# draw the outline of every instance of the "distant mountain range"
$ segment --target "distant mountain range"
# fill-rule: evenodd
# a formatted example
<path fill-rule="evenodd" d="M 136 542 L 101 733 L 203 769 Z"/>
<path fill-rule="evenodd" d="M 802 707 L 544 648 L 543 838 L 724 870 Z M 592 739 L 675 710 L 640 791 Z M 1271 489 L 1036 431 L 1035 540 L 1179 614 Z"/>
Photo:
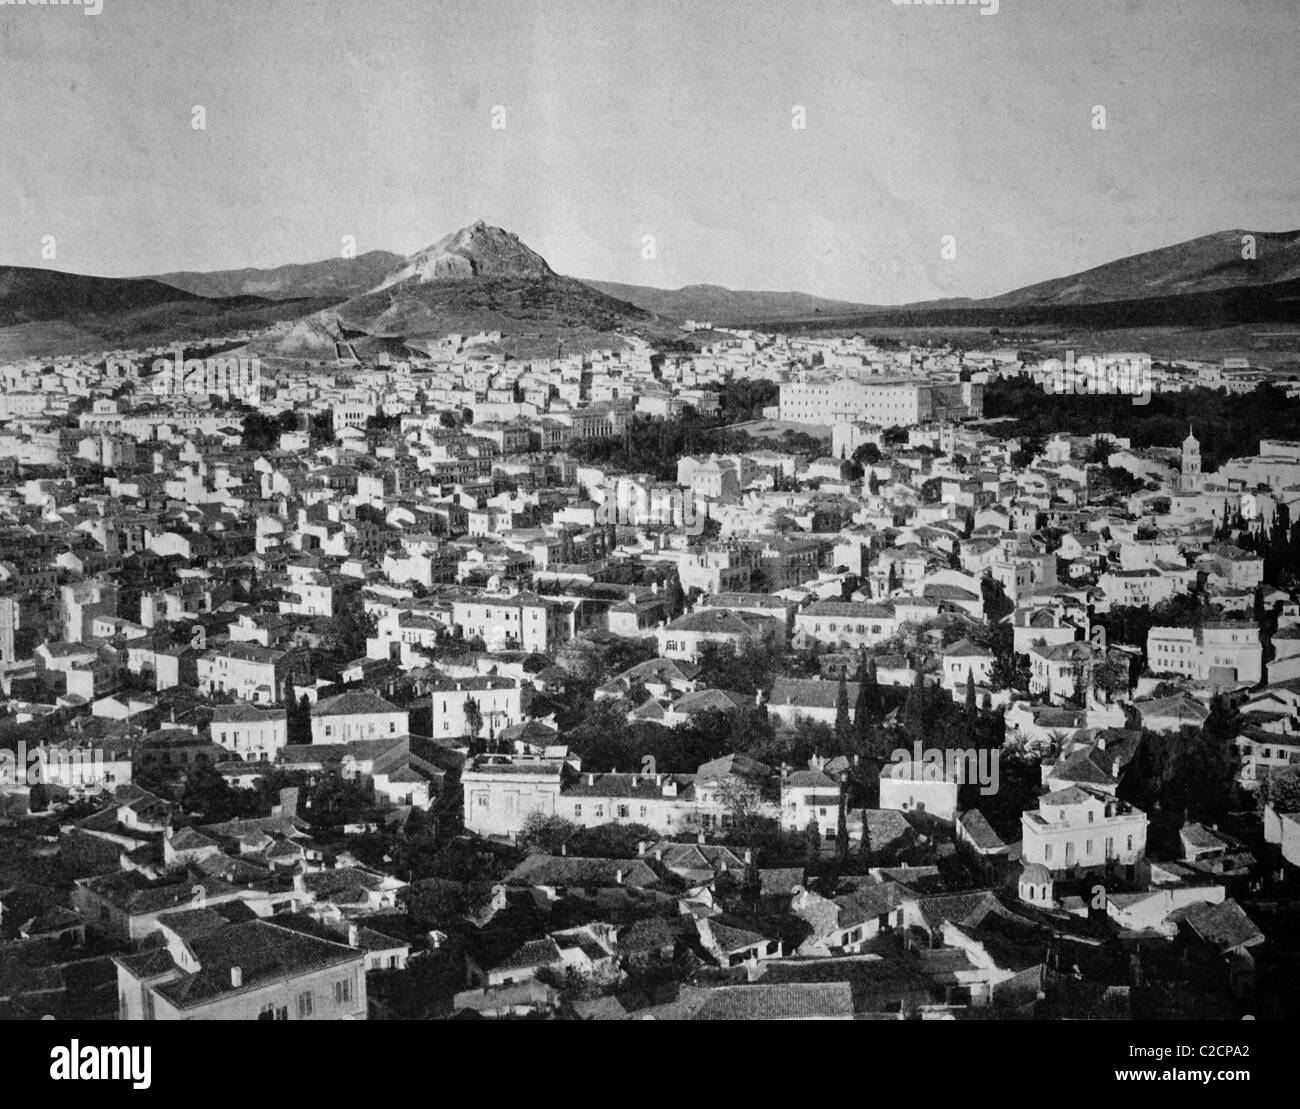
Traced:
<path fill-rule="evenodd" d="M 162 344 L 273 326 L 274 332 L 259 345 L 266 353 L 305 357 L 332 355 L 335 343 L 350 342 L 355 349 L 421 347 L 448 333 L 503 332 L 500 349 L 518 356 L 617 344 L 620 336 L 672 337 L 683 319 L 790 331 L 856 327 L 1057 325 L 1108 329 L 1151 325 L 1216 326 L 1261 322 L 1300 322 L 1300 232 L 1225 231 L 1120 259 L 1092 269 L 984 299 L 955 299 L 894 306 L 859 304 L 794 293 L 735 290 L 703 284 L 668 290 L 561 276 L 511 232 L 478 221 L 407 257 L 383 251 L 271 269 L 173 273 L 149 278 L 101 278 L 37 269 L 0 266 L 0 358 Z M 1242 258 L 1245 236 L 1253 236 L 1256 258 Z"/>
<path fill-rule="evenodd" d="M 376 250 L 349 259 L 340 257 L 312 263 L 286 265 L 270 269 L 247 269 L 207 272 L 180 272 L 158 275 L 151 279 L 200 296 L 209 297 L 253 296 L 275 300 L 283 300 L 322 297 L 347 298 L 373 288 L 403 262 L 402 255 Z"/>
<path fill-rule="evenodd" d="M 828 299 L 795 292 L 733 290 L 721 286 L 701 284 L 670 290 L 585 279 L 585 283 L 600 291 L 659 315 L 682 320 L 688 319 L 718 323 L 760 317 L 776 320 L 817 314 L 844 315 L 877 310 L 877 306 Z"/>

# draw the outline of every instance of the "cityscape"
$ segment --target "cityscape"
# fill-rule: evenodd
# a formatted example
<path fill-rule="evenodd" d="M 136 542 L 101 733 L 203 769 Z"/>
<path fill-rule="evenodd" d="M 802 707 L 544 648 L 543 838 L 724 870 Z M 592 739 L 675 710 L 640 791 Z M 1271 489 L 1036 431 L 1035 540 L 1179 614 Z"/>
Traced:
<path fill-rule="evenodd" d="M 729 230 L 671 269 L 679 234 L 631 180 L 624 262 L 596 219 L 580 243 L 569 232 L 587 178 L 552 206 L 499 199 L 567 186 L 501 153 L 492 184 L 437 201 L 406 242 L 343 221 L 289 255 L 263 205 L 203 185 L 187 211 L 141 178 L 136 206 L 165 231 L 144 243 L 135 216 L 59 217 L 26 155 L 0 177 L 16 194 L 0 239 L 0 1015 L 11 1021 L 454 1020 L 1284 1021 L 1300 1017 L 1300 254 L 1294 203 L 1295 145 L 1279 140 L 1238 207 L 1179 226 L 1130 196 L 1129 228 L 984 273 L 972 223 L 887 247 L 863 270 L 847 250 L 813 280 L 822 232 L 788 213 L 789 292 L 755 291 L 775 253 L 704 267 Z M 147 13 L 133 0 L 0 11 L 0 88 L 67 50 L 126 52 Z M 1053 6 L 980 0 L 941 9 L 884 0 L 863 17 L 909 52 L 950 49 L 935 36 L 1010 35 L 1047 42 Z M 222 134 L 268 86 L 251 77 L 245 92 L 181 89 L 175 143 L 210 141 L 264 175 L 268 194 L 288 186 L 261 158 L 265 133 Z M 500 92 L 448 94 L 492 143 L 569 98 L 506 82 Z M 351 23 L 362 4 L 328 5 L 359 37 L 340 60 L 339 127 L 385 133 L 363 91 L 378 42 Z M 182 1 L 157 26 L 187 55 L 180 15 L 215 35 L 258 25 L 251 3 L 221 11 Z M 51 175 L 76 141 L 21 115 L 27 90 L 0 105 L 0 144 L 48 128 Z M 816 90 L 790 97 L 780 68 L 771 134 L 819 126 Z M 1076 104 L 1082 143 L 1126 126 L 1098 88 Z M 404 179 L 365 142 L 335 155 L 374 163 L 373 206 Z M 302 203 L 320 216 L 363 170 L 349 165 Z M 392 50 L 435 16 L 392 2 Z M 501 47 L 525 55 L 565 34 L 559 17 Z M 649 88 L 617 90 L 660 120 L 678 101 Z M 1255 1 L 1262 36 L 1281 37 L 1287 6 Z M 119 108 L 134 94 L 124 58 L 106 79 Z M 1132 1065 L 1165 1067 L 1165 1047 L 1124 1047 Z M 639 20 L 619 4 L 590 42 Z M 88 1076 L 74 1045 L 53 1078 Z M 773 175 L 802 180 L 770 137 Z M 717 195 L 737 201 L 749 185 L 726 178 Z M 222 44 L 258 66 L 262 45 Z M 225 233 L 240 208 L 248 241 Z M 1231 104 L 1203 125 L 1233 127 Z"/>

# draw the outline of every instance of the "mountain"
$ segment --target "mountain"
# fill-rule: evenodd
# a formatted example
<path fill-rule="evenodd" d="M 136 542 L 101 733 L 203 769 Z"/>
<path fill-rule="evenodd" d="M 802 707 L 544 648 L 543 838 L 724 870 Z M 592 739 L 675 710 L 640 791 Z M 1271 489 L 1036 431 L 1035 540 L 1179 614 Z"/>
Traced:
<path fill-rule="evenodd" d="M 1092 304 L 1214 292 L 1280 283 L 1300 279 L 1300 231 L 1272 232 L 1225 231 L 1130 256 L 1069 276 L 1045 281 L 990 298 L 969 302 L 972 307 L 1002 307 Z M 1254 237 L 1256 257 L 1252 260 L 1242 258 L 1245 237 Z"/>
<path fill-rule="evenodd" d="M 414 278 L 420 283 L 491 277 L 530 280 L 544 280 L 557 276 L 544 259 L 521 242 L 517 235 L 480 221 L 448 235 L 431 246 L 410 256 L 381 282 L 381 289 Z"/>
<path fill-rule="evenodd" d="M 775 320 L 820 314 L 841 315 L 874 310 L 876 306 L 822 298 L 795 292 L 733 290 L 718 285 L 697 284 L 672 290 L 584 279 L 584 283 L 606 294 L 625 301 L 658 315 L 684 320 L 689 319 L 715 322 L 758 317 Z"/>
<path fill-rule="evenodd" d="M 196 300 L 200 298 L 155 280 L 130 278 L 122 279 L 70 274 L 54 270 L 14 267 L 0 267 L 0 327 L 53 319 L 69 320 L 88 315 L 131 311 L 163 304 Z"/>
<path fill-rule="evenodd" d="M 227 297 L 250 295 L 273 300 L 332 297 L 340 301 L 371 289 L 402 261 L 402 256 L 391 252 L 376 250 L 347 259 L 341 257 L 305 264 L 290 264 L 268 269 L 249 268 L 208 272 L 185 271 L 157 275 L 151 279 L 203 297 Z"/>
<path fill-rule="evenodd" d="M 226 336 L 241 330 L 260 329 L 280 319 L 295 318 L 322 306 L 320 301 L 273 302 L 254 296 L 206 298 L 148 278 L 108 278 L 21 267 L 0 267 L 0 358 L 20 358 L 163 345 L 174 341 Z"/>
<path fill-rule="evenodd" d="M 731 322 L 740 326 L 791 330 L 839 327 L 1009 327 L 1053 325 L 1100 330 L 1155 326 L 1220 327 L 1263 322 L 1300 323 L 1300 231 L 1262 233 L 1233 229 L 1122 258 L 1086 271 L 1020 288 L 994 297 L 923 302 L 846 313 L 831 321 L 812 313 L 797 317 L 754 314 Z M 1256 258 L 1243 259 L 1243 239 L 1253 235 Z"/>
<path fill-rule="evenodd" d="M 557 350 L 624 345 L 620 336 L 631 332 L 673 334 L 676 323 L 659 323 L 653 314 L 574 279 L 556 274 L 544 259 L 509 232 L 478 221 L 401 260 L 371 291 L 355 296 L 323 312 L 306 328 L 287 329 L 268 346 L 268 353 L 301 353 L 316 335 L 320 350 L 327 352 L 333 342 L 349 340 L 360 354 L 372 349 L 394 349 L 410 342 L 422 347 L 446 335 L 500 331 L 503 337 L 496 349 L 518 356 L 550 355 Z"/>
<path fill-rule="evenodd" d="M 522 357 L 623 344 L 629 334 L 649 339 L 679 337 L 677 323 L 688 318 L 757 329 L 793 331 L 839 328 L 1059 326 L 1097 330 L 1155 326 L 1205 328 L 1269 322 L 1300 323 L 1300 232 L 1226 231 L 1119 259 L 1105 265 L 983 299 L 935 301 L 888 307 L 830 300 L 797 293 L 744 291 L 703 284 L 668 290 L 564 277 L 511 233 L 478 221 L 407 257 L 385 252 L 272 269 L 169 274 L 159 278 L 106 278 L 19 267 L 0 267 L 0 359 L 150 346 L 272 328 L 255 349 L 288 357 L 334 357 L 335 344 L 351 342 L 356 350 L 421 348 L 449 333 L 503 332 L 496 350 Z M 1242 240 L 1253 234 L 1257 258 L 1242 259 Z"/>

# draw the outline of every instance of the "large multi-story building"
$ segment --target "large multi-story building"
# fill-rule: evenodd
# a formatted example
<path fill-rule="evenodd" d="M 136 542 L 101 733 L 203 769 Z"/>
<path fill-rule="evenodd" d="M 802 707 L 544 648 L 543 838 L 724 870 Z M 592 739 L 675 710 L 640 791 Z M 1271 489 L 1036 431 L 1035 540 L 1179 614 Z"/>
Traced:
<path fill-rule="evenodd" d="M 435 738 L 461 737 L 471 735 L 470 702 L 477 706 L 479 735 L 489 737 L 523 721 L 522 689 L 518 682 L 509 678 L 488 675 L 461 679 L 445 679 L 436 681 L 430 689 L 432 730 Z"/>
<path fill-rule="evenodd" d="M 1023 859 L 1026 864 L 1039 863 L 1053 873 L 1078 869 L 1086 871 L 1132 866 L 1145 855 L 1148 817 L 1143 812 L 1120 800 L 1073 785 L 1041 795 L 1037 809 L 1025 812 L 1022 817 Z"/>
<path fill-rule="evenodd" d="M 1252 623 L 1214 622 L 1200 628 L 1154 627 L 1147 633 L 1147 664 L 1154 673 L 1171 673 L 1219 684 L 1254 683 L 1262 678 L 1263 648 L 1258 627 Z"/>
<path fill-rule="evenodd" d="M 259 1020 L 362 1020 L 367 1019 L 366 950 L 314 936 L 263 919 L 221 927 L 221 916 L 213 910 L 199 909 L 172 914 L 174 927 L 161 927 L 166 945 L 114 958 L 118 974 L 119 1020 L 203 1020 L 226 1019 Z M 212 919 L 208 924 L 192 920 L 197 913 Z"/>
<path fill-rule="evenodd" d="M 284 708 L 261 709 L 247 704 L 213 706 L 210 728 L 210 739 L 228 750 L 239 759 L 247 761 L 269 761 L 287 742 L 287 716 Z"/>
<path fill-rule="evenodd" d="M 572 606 L 550 601 L 532 593 L 521 593 L 508 597 L 483 596 L 458 598 L 452 601 L 453 624 L 459 626 L 465 638 L 480 637 L 490 650 L 513 649 L 542 653 L 552 650 L 572 637 L 576 630 L 576 618 Z"/>
<path fill-rule="evenodd" d="M 311 709 L 311 731 L 313 743 L 340 743 L 358 740 L 379 739 L 409 734 L 409 712 L 384 700 L 378 694 L 365 690 L 354 690 L 317 702 Z"/>
<path fill-rule="evenodd" d="M 818 601 L 796 614 L 794 618 L 796 645 L 816 644 L 838 648 L 857 649 L 874 646 L 892 636 L 897 628 L 897 621 L 892 611 L 879 605 L 863 602 L 837 601 Z"/>
<path fill-rule="evenodd" d="M 514 836 L 532 813 L 561 817 L 584 828 L 613 823 L 643 824 L 665 835 L 725 828 L 735 814 L 723 781 L 730 777 L 747 777 L 759 786 L 771 771 L 740 756 L 728 757 L 700 766 L 695 774 L 621 773 L 583 773 L 579 760 L 564 747 L 555 747 L 538 754 L 483 754 L 465 767 L 461 774 L 466 829 L 481 836 Z M 757 802 L 772 817 L 778 813 L 774 802 Z"/>
<path fill-rule="evenodd" d="M 905 426 L 926 422 L 938 412 L 945 418 L 980 415 L 982 411 L 982 386 L 970 383 L 942 384 L 911 377 L 882 377 L 867 378 L 826 376 L 785 383 L 780 386 L 778 410 L 781 421 L 831 425 L 864 421 L 883 427 Z"/>
<path fill-rule="evenodd" d="M 211 650 L 197 660 L 198 687 L 206 695 L 227 692 L 252 703 L 271 704 L 282 700 L 286 680 L 299 684 L 306 680 L 308 665 L 306 657 L 298 652 L 268 648 L 252 643 L 229 643 L 223 647 Z"/>

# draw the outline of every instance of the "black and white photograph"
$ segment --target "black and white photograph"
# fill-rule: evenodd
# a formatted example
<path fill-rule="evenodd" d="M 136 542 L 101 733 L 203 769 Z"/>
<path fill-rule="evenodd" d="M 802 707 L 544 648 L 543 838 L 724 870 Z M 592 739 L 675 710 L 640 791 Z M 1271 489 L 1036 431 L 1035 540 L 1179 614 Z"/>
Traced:
<path fill-rule="evenodd" d="M 163 1024 L 180 1021 L 870 1021 L 880 1064 L 909 1051 L 1051 1060 L 1075 1045 L 1091 1083 L 1222 1087 L 1287 1059 L 1252 1039 L 1300 1013 L 1300 2 L 1277 0 L 0 0 L 0 1021 L 35 1022 L 46 1046 L 10 1073 L 169 1092 L 162 1056 L 185 1092 L 212 1046 L 227 1082 L 277 1042 L 233 1028 L 176 1041 Z M 401 1043 L 359 1030 L 315 1043 L 315 1065 Z"/>

